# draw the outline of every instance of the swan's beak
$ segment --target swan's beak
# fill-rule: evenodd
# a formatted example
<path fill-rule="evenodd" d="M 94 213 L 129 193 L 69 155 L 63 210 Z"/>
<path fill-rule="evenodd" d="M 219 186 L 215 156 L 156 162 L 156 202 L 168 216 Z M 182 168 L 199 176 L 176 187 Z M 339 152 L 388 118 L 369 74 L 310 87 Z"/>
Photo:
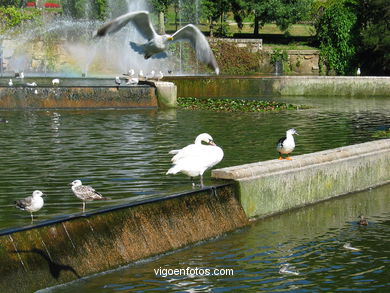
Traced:
<path fill-rule="evenodd" d="M 173 40 L 173 37 L 171 36 L 167 38 L 170 42 L 171 41 Z"/>
<path fill-rule="evenodd" d="M 210 140 L 209 143 L 211 145 L 216 146 L 215 142 L 212 140 Z"/>

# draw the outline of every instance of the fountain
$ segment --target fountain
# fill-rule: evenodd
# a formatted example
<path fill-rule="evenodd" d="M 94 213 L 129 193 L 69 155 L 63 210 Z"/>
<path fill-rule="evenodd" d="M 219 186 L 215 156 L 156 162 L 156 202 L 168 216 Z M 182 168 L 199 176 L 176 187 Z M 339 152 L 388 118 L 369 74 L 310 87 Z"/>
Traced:
<path fill-rule="evenodd" d="M 143 72 L 162 71 L 166 76 L 171 73 L 182 74 L 195 73 L 187 63 L 184 67 L 181 60 L 184 55 L 188 56 L 188 52 L 184 54 L 182 44 L 177 55 L 173 45 L 169 57 L 163 61 L 154 59 L 145 60 L 143 56 L 131 50 L 128 44 L 130 40 L 139 42 L 143 40 L 139 33 L 130 25 L 126 27 L 116 34 L 107 37 L 101 40 L 92 39 L 93 32 L 104 22 L 91 20 L 92 6 L 91 0 L 84 2 L 84 6 L 79 15 L 80 19 L 73 19 L 65 14 L 60 18 L 44 14 L 44 26 L 27 24 L 22 26 L 19 31 L 11 31 L 0 39 L 0 47 L 3 47 L 1 73 L 7 75 L 23 71 L 29 75 L 44 76 L 57 76 L 76 77 L 117 75 L 128 72 L 131 68 L 138 72 L 142 68 Z M 111 19 L 120 15 L 127 11 L 150 10 L 145 1 L 137 0 L 107 0 L 107 19 Z M 197 11 L 189 13 L 195 15 L 195 19 L 186 17 L 187 22 L 199 22 L 199 0 L 194 7 Z M 180 28 L 182 25 L 182 17 L 180 12 Z"/>

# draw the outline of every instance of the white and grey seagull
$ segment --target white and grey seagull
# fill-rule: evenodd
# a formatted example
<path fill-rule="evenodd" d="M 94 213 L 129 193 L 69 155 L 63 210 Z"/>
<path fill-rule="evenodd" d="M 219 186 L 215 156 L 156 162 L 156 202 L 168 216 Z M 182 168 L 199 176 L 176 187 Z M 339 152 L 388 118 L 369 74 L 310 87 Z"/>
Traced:
<path fill-rule="evenodd" d="M 103 37 L 109 34 L 116 33 L 130 22 L 134 25 L 137 30 L 147 41 L 145 44 L 137 44 L 133 42 L 130 42 L 131 47 L 137 52 L 143 54 L 146 59 L 156 55 L 161 58 L 167 56 L 165 52 L 171 42 L 182 41 L 189 41 L 196 52 L 196 55 L 200 62 L 204 63 L 214 70 L 216 74 L 219 74 L 219 68 L 213 53 L 205 36 L 194 24 L 188 24 L 171 35 L 166 34 L 162 35 L 157 34 L 151 22 L 149 12 L 145 11 L 137 11 L 135 12 L 131 12 L 118 17 L 99 28 L 95 33 L 94 37 Z"/>
<path fill-rule="evenodd" d="M 82 180 L 74 180 L 74 181 L 70 183 L 72 191 L 76 197 L 83 201 L 83 213 L 85 210 L 86 201 L 101 200 L 107 200 L 111 199 L 103 196 L 99 193 L 92 187 L 87 185 L 83 185 L 81 181 Z"/>
<path fill-rule="evenodd" d="M 23 199 L 17 200 L 14 202 L 17 208 L 30 212 L 31 216 L 31 220 L 33 223 L 33 212 L 35 212 L 39 210 L 43 207 L 44 203 L 42 196 L 46 195 L 42 191 L 38 190 L 35 190 L 32 194 L 32 196 L 29 196 Z"/>

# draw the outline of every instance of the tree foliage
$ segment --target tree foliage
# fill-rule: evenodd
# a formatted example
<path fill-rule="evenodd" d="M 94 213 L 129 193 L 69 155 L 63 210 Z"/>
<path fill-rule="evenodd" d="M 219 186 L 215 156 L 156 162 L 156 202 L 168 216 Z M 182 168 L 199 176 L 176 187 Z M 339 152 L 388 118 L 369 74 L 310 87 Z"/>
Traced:
<path fill-rule="evenodd" d="M 359 64 L 362 68 L 362 72 L 365 74 L 386 75 L 390 75 L 390 1 L 386 0 L 366 0 L 360 2 L 359 11 L 361 44 L 359 48 Z"/>
<path fill-rule="evenodd" d="M 274 22 L 279 26 L 282 31 L 286 30 L 290 25 L 307 18 L 311 9 L 311 5 L 314 0 L 264 0 L 262 1 L 254 0 L 245 1 L 247 10 L 253 12 L 254 16 L 254 34 L 257 35 L 259 34 L 259 30 L 265 23 L 269 23 Z"/>
<path fill-rule="evenodd" d="M 315 26 L 317 33 L 316 38 L 318 42 L 321 53 L 321 57 L 328 70 L 334 70 L 335 73 L 343 75 L 352 73 L 354 69 L 353 65 L 355 60 L 356 50 L 357 21 L 356 8 L 356 2 L 353 0 L 334 0 L 329 7 L 325 9 L 323 13 L 319 18 Z"/>
<path fill-rule="evenodd" d="M 38 15 L 40 15 L 39 11 L 36 10 L 32 11 L 24 11 L 12 6 L 9 6 L 5 7 L 0 7 L 0 33 L 4 33 L 6 31 L 23 23 L 37 19 Z"/>

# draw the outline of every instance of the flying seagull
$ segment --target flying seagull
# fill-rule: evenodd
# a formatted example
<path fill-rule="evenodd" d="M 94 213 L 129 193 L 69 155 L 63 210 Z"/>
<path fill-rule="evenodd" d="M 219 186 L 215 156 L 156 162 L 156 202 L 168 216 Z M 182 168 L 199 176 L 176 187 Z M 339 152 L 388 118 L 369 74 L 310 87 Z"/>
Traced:
<path fill-rule="evenodd" d="M 109 34 L 116 33 L 130 22 L 135 26 L 138 31 L 147 41 L 145 44 L 136 44 L 132 42 L 130 44 L 133 49 L 139 53 L 142 53 L 146 59 L 156 55 L 159 56 L 166 55 L 165 51 L 167 50 L 170 43 L 177 41 L 189 41 L 196 52 L 197 58 L 202 62 L 206 64 L 218 74 L 219 74 L 219 68 L 213 53 L 206 38 L 200 30 L 196 26 L 189 24 L 178 30 L 172 35 L 165 34 L 161 35 L 157 34 L 150 20 L 149 12 L 145 11 L 139 11 L 135 12 L 131 12 L 118 17 L 99 28 L 95 33 L 95 37 L 103 37 Z"/>

